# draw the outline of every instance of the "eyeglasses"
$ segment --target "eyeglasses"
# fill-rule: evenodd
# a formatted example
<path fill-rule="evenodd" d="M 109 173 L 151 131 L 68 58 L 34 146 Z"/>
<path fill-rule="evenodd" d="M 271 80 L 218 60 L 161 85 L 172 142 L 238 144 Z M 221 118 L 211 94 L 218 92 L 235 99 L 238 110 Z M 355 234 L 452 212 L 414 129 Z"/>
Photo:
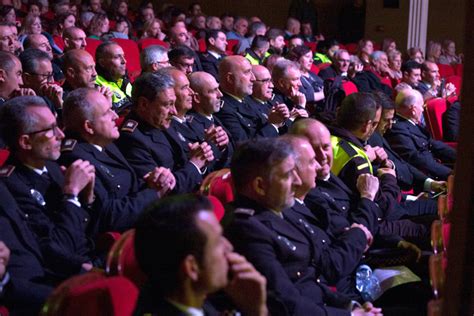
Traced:
<path fill-rule="evenodd" d="M 32 132 L 26 133 L 28 135 L 32 135 L 40 133 L 46 132 L 45 135 L 46 137 L 50 138 L 58 136 L 58 130 L 59 128 L 57 124 L 55 124 L 45 129 L 44 129 Z"/>
<path fill-rule="evenodd" d="M 267 79 L 255 79 L 255 82 L 260 82 L 265 84 L 266 83 L 272 82 L 270 81 L 273 79 L 269 78 L 265 78 Z"/>
<path fill-rule="evenodd" d="M 45 74 L 32 73 L 28 73 L 26 74 L 38 76 L 43 78 L 44 79 L 45 79 L 50 82 L 54 81 L 54 75 L 53 73 Z"/>

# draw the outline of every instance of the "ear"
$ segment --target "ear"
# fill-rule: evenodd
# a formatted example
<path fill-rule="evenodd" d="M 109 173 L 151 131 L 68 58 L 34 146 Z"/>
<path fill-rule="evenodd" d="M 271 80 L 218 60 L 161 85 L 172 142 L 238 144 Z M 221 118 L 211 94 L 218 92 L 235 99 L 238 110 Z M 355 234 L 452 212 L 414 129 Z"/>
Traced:
<path fill-rule="evenodd" d="M 209 39 L 209 45 L 210 43 L 213 47 L 215 44 L 215 39 L 211 37 Z"/>
<path fill-rule="evenodd" d="M 253 189 L 255 193 L 261 196 L 265 196 L 266 192 L 266 187 L 262 177 L 256 177 L 252 182 L 251 184 Z"/>
<path fill-rule="evenodd" d="M 87 120 L 85 120 L 83 124 L 84 131 L 88 134 L 93 136 L 94 132 L 93 126 L 91 121 Z"/>
<path fill-rule="evenodd" d="M 64 38 L 64 41 L 65 47 L 70 47 L 71 46 L 70 43 L 70 39 L 68 38 Z"/>
<path fill-rule="evenodd" d="M 73 68 L 71 67 L 67 67 L 69 68 L 65 69 L 65 72 L 68 77 L 73 78 L 75 77 L 75 72 Z"/>
<path fill-rule="evenodd" d="M 20 148 L 24 150 L 30 150 L 32 149 L 31 140 L 29 135 L 24 134 L 19 137 L 18 142 L 19 148 Z"/>
<path fill-rule="evenodd" d="M 201 104 L 199 103 L 201 103 L 200 100 L 200 94 L 196 93 L 194 93 L 192 97 L 193 97 L 193 103 Z"/>
<path fill-rule="evenodd" d="M 279 87 L 281 87 L 285 86 L 285 84 L 284 80 L 285 82 L 284 78 L 279 78 L 277 82 Z"/>
<path fill-rule="evenodd" d="M 158 67 L 158 63 L 153 63 L 151 64 L 152 72 L 157 72 L 159 70 Z"/>
<path fill-rule="evenodd" d="M 4 69 L 0 69 L 0 82 L 3 82 L 1 83 L 5 82 L 6 76 L 6 71 Z"/>
<path fill-rule="evenodd" d="M 199 266 L 196 259 L 193 255 L 187 255 L 184 259 L 181 266 L 181 269 L 184 275 L 185 276 L 195 282 L 199 279 L 199 273 L 200 271 Z"/>
<path fill-rule="evenodd" d="M 373 121 L 369 120 L 368 121 L 367 120 L 361 128 L 361 132 L 365 134 L 366 133 L 368 132 L 371 126 L 372 122 Z"/>
<path fill-rule="evenodd" d="M 234 82 L 233 74 L 231 72 L 227 72 L 225 76 L 226 80 L 229 84 L 233 84 Z"/>
<path fill-rule="evenodd" d="M 137 109 L 141 111 L 146 110 L 148 103 L 149 101 L 144 97 L 142 96 L 138 98 L 137 103 Z"/>

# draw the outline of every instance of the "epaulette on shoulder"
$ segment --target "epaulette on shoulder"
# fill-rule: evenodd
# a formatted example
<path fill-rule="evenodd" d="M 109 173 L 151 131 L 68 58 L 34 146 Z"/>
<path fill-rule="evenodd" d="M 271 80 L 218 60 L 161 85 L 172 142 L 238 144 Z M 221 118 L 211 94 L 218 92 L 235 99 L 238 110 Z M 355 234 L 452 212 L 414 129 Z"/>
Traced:
<path fill-rule="evenodd" d="M 128 119 L 130 120 L 125 121 L 122 126 L 121 131 L 128 132 L 132 133 L 132 132 L 136 131 L 135 130 L 138 126 L 138 122 L 134 120 Z"/>
<path fill-rule="evenodd" d="M 234 210 L 234 214 L 239 215 L 244 215 L 253 216 L 255 212 L 255 210 L 246 208 L 237 208 Z"/>
<path fill-rule="evenodd" d="M 71 152 L 73 150 L 77 143 L 77 140 L 73 139 L 65 139 L 62 144 L 61 148 L 61 152 Z"/>
<path fill-rule="evenodd" d="M 0 177 L 5 177 L 5 178 L 10 176 L 14 170 L 15 168 L 15 166 L 11 165 L 4 165 L 4 166 L 0 168 Z"/>

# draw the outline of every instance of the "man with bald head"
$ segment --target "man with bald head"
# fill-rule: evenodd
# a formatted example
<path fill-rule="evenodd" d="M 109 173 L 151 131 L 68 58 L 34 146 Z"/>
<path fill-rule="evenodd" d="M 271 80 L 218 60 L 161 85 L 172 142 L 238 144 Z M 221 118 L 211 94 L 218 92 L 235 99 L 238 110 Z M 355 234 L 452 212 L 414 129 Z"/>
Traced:
<path fill-rule="evenodd" d="M 196 41 L 188 31 L 184 23 L 182 22 L 177 22 L 174 26 L 169 29 L 168 36 L 169 42 L 172 50 L 181 46 L 185 46 L 191 49 L 194 58 L 193 65 L 193 71 L 202 71 L 203 69 L 199 57 L 194 49 L 198 46 L 197 45 Z M 195 45 L 191 42 L 194 41 Z"/>
<path fill-rule="evenodd" d="M 215 115 L 219 118 L 230 133 L 235 142 L 239 142 L 258 137 L 274 137 L 278 136 L 278 126 L 272 124 L 256 109 L 250 103 L 249 97 L 252 93 L 255 79 L 250 62 L 242 56 L 235 55 L 224 58 L 219 65 L 219 80 L 224 102 L 222 109 Z"/>
<path fill-rule="evenodd" d="M 87 51 L 80 49 L 68 50 L 64 55 L 63 62 L 63 67 L 66 79 L 63 86 L 64 94 L 63 98 L 66 99 L 68 93 L 79 88 L 94 88 L 97 75 L 95 68 L 95 63 L 93 58 Z M 112 99 L 112 94 L 111 90 L 104 86 L 102 86 L 97 88 L 100 92 L 110 100 Z"/>
<path fill-rule="evenodd" d="M 456 159 L 456 151 L 441 141 L 434 140 L 424 128 L 419 125 L 424 110 L 423 105 L 423 97 L 419 91 L 411 89 L 400 91 L 396 98 L 396 121 L 392 128 L 386 133 L 385 137 L 388 141 L 393 149 L 406 161 L 424 172 L 430 177 L 437 180 L 447 180 L 447 177 L 453 172 L 451 168 L 443 164 L 444 163 L 454 163 Z"/>
<path fill-rule="evenodd" d="M 85 49 L 87 45 L 85 32 L 80 28 L 74 26 L 72 27 L 66 28 L 63 33 L 64 44 L 64 52 L 67 52 L 68 50 L 75 49 L 80 49 L 84 50 Z"/>
<path fill-rule="evenodd" d="M 272 80 L 271 75 L 268 69 L 261 65 L 253 65 L 252 69 L 255 79 L 253 90 L 250 100 L 255 108 L 271 123 L 279 127 L 280 134 L 286 132 L 286 129 L 284 129 L 285 123 L 292 124 L 288 120 L 290 116 L 287 106 L 283 103 L 278 103 L 273 100 L 274 96 L 273 91 L 274 86 Z"/>
<path fill-rule="evenodd" d="M 212 145 L 215 159 L 214 168 L 218 166 L 224 167 L 228 167 L 234 150 L 234 145 L 233 141 L 230 137 L 229 133 L 225 128 L 222 123 L 214 114 L 220 111 L 222 103 L 221 99 L 223 95 L 219 89 L 219 85 L 214 77 L 210 74 L 206 72 L 196 72 L 189 75 L 190 86 L 194 92 L 193 99 L 193 107 L 189 114 L 193 118 L 188 121 L 192 129 L 202 136 Z"/>

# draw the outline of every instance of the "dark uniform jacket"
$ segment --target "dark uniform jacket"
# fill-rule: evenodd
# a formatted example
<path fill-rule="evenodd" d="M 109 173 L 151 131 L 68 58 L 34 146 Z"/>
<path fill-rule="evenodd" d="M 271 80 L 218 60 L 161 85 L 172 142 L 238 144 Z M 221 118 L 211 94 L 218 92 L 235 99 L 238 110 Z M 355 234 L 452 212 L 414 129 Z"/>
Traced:
<path fill-rule="evenodd" d="M 217 81 L 219 81 L 218 74 L 218 67 L 220 60 L 218 59 L 207 51 L 204 53 L 200 53 L 199 56 L 203 71 L 204 71 L 212 75 L 216 80 Z M 223 57 L 222 55 L 221 58 Z"/>
<path fill-rule="evenodd" d="M 338 74 L 333 64 L 330 66 L 325 68 L 320 70 L 320 71 L 318 74 L 318 76 L 324 80 L 330 79 L 334 79 Z"/>
<path fill-rule="evenodd" d="M 38 243 L 45 262 L 45 266 L 60 275 L 69 276 L 79 272 L 83 263 L 90 262 L 93 257 L 93 245 L 85 234 L 89 221 L 89 216 L 86 210 L 63 198 L 62 190 L 64 177 L 57 162 L 46 162 L 46 166 L 49 176 L 39 175 L 29 168 L 14 160 L 10 160 L 11 165 L 2 168 L 2 179 L 16 201 L 20 210 L 19 215 L 31 231 Z"/>
<path fill-rule="evenodd" d="M 244 98 L 242 102 L 240 102 L 228 94 L 224 93 L 223 100 L 224 104 L 221 110 L 214 114 L 222 123 L 230 133 L 231 136 L 236 143 L 242 142 L 257 137 L 278 137 L 278 130 L 264 118 L 256 109 L 252 107 L 248 99 L 248 96 Z"/>
<path fill-rule="evenodd" d="M 361 256 L 366 243 L 366 237 L 361 230 L 350 230 L 334 244 L 330 240 L 325 232 L 310 224 L 299 213 L 289 210 L 283 212 L 284 218 L 248 199 L 242 197 L 238 197 L 229 207 L 228 211 L 233 213 L 233 218 L 225 230 L 225 234 L 234 246 L 236 251 L 245 256 L 267 279 L 267 288 L 275 293 L 284 303 L 290 315 L 350 315 L 349 311 L 345 309 L 350 301 L 346 295 L 331 292 L 325 284 L 329 282 L 333 282 L 353 271 Z"/>
<path fill-rule="evenodd" d="M 214 160 L 208 168 L 208 172 L 229 167 L 231 158 L 234 151 L 234 144 L 230 134 L 217 117 L 213 114 L 212 120 L 196 112 L 190 112 L 186 117 L 186 123 L 181 123 L 175 120 L 172 121 L 171 126 L 173 128 L 183 136 L 187 141 L 189 143 L 200 142 L 198 143 L 206 142 L 211 146 L 214 156 Z M 229 143 L 225 148 L 221 149 L 215 144 L 205 139 L 205 130 L 211 127 L 213 125 L 222 127 L 227 134 L 229 139 Z"/>
<path fill-rule="evenodd" d="M 8 192 L 4 184 L 0 182 L 0 196 L 1 200 L 0 209 L 0 240 L 3 241 L 10 250 L 10 259 L 7 267 L 7 271 L 10 275 L 10 280 L 3 290 L 0 296 L 0 302 L 8 307 L 11 313 L 38 314 L 40 308 L 53 289 L 53 286 L 58 282 L 57 277 L 48 272 L 44 267 L 44 261 L 39 244 L 34 234 L 28 226 L 12 195 Z"/>
<path fill-rule="evenodd" d="M 452 171 L 452 169 L 444 165 L 436 160 L 436 158 L 446 163 L 451 163 L 455 162 L 456 156 L 456 151 L 452 148 L 440 141 L 434 140 L 425 129 L 412 123 L 406 119 L 397 115 L 395 124 L 385 135 L 393 150 L 397 152 L 404 160 L 421 170 L 434 179 L 447 180 L 447 178 Z"/>
<path fill-rule="evenodd" d="M 378 146 L 384 149 L 387 154 L 388 158 L 395 164 L 396 169 L 397 180 L 399 187 L 403 190 L 408 191 L 414 188 L 418 192 L 423 192 L 424 183 L 427 178 L 427 176 L 422 172 L 415 167 L 408 163 L 395 152 L 385 138 L 377 132 L 376 132 L 369 138 L 368 143 L 373 147 Z"/>
<path fill-rule="evenodd" d="M 449 142 L 456 142 L 458 137 L 460 125 L 460 120 L 461 104 L 458 100 L 450 105 L 447 110 L 443 113 L 442 117 L 442 121 L 443 139 Z"/>
<path fill-rule="evenodd" d="M 93 208 L 94 209 L 92 222 L 96 231 L 92 232 L 93 236 L 99 232 L 110 231 L 124 231 L 131 228 L 139 215 L 145 207 L 158 198 L 157 191 L 147 188 L 143 180 L 139 179 L 133 170 L 115 145 L 111 144 L 107 146 L 100 151 L 92 145 L 80 139 L 75 139 L 69 138 L 64 140 L 62 145 L 60 162 L 65 165 L 68 166 L 78 159 L 86 160 L 95 166 L 96 177 L 94 190 L 96 198 Z"/>
<path fill-rule="evenodd" d="M 371 71 L 362 71 L 358 72 L 352 80 L 357 86 L 359 92 L 371 92 L 380 91 L 384 92 L 387 96 L 392 97 L 392 89 L 387 85 L 383 84 L 376 74 Z"/>
<path fill-rule="evenodd" d="M 190 162 L 182 141 L 173 129 L 162 130 L 151 126 L 142 120 L 132 112 L 123 123 L 121 130 L 121 135 L 116 144 L 124 156 L 135 171 L 138 177 L 142 177 L 153 169 L 158 166 L 169 168 L 173 173 L 176 179 L 175 193 L 181 193 L 192 192 L 196 190 L 202 180 L 202 176 L 200 172 L 194 164 Z"/>

